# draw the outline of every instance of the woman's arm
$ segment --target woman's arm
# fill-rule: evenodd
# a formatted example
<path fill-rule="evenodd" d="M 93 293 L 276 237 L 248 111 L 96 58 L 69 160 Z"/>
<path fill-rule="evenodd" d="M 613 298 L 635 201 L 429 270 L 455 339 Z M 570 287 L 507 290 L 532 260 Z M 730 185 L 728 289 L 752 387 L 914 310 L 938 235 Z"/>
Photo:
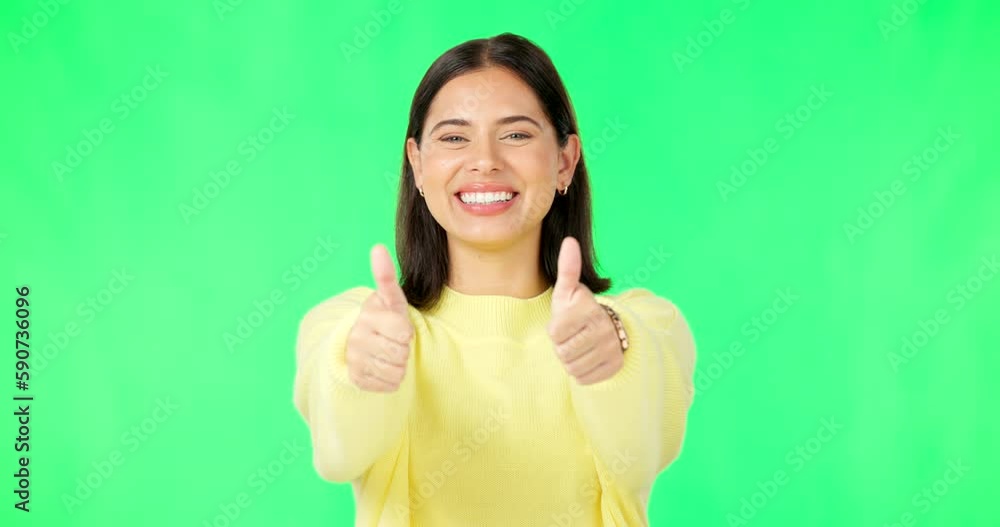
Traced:
<path fill-rule="evenodd" d="M 379 457 L 398 442 L 405 427 L 414 395 L 414 373 L 407 372 L 398 390 L 391 393 L 363 391 L 356 387 L 348 377 L 346 358 L 346 343 L 348 335 L 360 313 L 362 304 L 375 290 L 365 287 L 356 287 L 323 302 L 309 311 L 300 324 L 297 342 L 297 371 L 294 386 L 294 404 L 311 429 L 314 465 L 320 476 L 329 481 L 346 482 L 354 480 L 363 475 Z"/>
<path fill-rule="evenodd" d="M 596 456 L 607 476 L 633 491 L 648 490 L 658 476 L 679 454 L 685 433 L 687 413 L 693 398 L 693 371 L 696 352 L 694 340 L 686 320 L 672 303 L 644 289 L 633 289 L 616 296 L 597 296 L 597 301 L 614 309 L 621 319 L 629 340 L 629 347 L 624 356 L 624 365 L 613 377 L 595 384 L 583 385 L 571 380 L 571 393 L 575 409 Z"/>

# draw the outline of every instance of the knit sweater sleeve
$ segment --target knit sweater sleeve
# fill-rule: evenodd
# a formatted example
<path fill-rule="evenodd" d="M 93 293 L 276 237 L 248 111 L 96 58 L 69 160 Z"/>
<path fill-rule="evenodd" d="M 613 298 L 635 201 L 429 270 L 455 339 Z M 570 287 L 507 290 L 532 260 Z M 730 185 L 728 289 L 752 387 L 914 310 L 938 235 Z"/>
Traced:
<path fill-rule="evenodd" d="M 688 411 L 693 399 L 693 371 L 696 353 L 694 339 L 685 318 L 672 303 L 644 289 L 632 289 L 615 296 L 598 296 L 597 301 L 614 309 L 619 315 L 630 341 L 622 369 L 609 379 L 590 385 L 581 385 L 571 380 L 571 393 L 574 406 L 595 455 L 606 476 L 633 491 L 649 490 L 656 478 L 679 454 L 684 436 Z"/>
<path fill-rule="evenodd" d="M 414 374 L 408 370 L 398 390 L 391 393 L 362 391 L 349 380 L 346 361 L 346 340 L 361 311 L 361 305 L 375 290 L 365 287 L 356 287 L 324 301 L 307 312 L 299 326 L 296 349 L 297 366 L 294 384 L 294 404 L 310 429 L 315 470 L 327 481 L 348 482 L 363 476 L 377 459 L 400 440 L 414 397 Z M 415 344 L 411 342 L 410 368 Z M 410 307 L 411 319 L 415 310 Z"/>

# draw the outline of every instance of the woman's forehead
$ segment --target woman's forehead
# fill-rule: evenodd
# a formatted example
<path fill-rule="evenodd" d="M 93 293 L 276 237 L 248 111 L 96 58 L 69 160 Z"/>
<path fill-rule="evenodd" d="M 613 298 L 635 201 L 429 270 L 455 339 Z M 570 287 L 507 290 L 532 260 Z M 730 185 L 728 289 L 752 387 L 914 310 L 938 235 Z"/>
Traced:
<path fill-rule="evenodd" d="M 498 119 L 511 115 L 526 115 L 536 118 L 544 118 L 540 104 L 532 89 L 513 73 L 501 68 L 490 68 L 461 75 L 445 84 L 435 97 L 428 111 L 428 119 L 463 119 L 474 125 L 495 123 Z"/>

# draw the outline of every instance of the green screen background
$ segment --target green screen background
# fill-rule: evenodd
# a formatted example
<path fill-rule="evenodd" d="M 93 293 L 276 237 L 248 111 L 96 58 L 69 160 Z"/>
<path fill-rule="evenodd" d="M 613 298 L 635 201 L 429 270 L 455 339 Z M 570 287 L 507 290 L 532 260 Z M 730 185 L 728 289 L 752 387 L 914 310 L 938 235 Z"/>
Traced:
<path fill-rule="evenodd" d="M 997 113 L 998 8 L 992 2 L 778 2 L 718 0 L 695 3 L 566 1 L 345 3 L 180 1 L 151 3 L 11 2 L 2 7 L 3 136 L 0 235 L 8 337 L 15 333 L 15 287 L 30 286 L 32 370 L 28 392 L 14 389 L 14 349 L 2 355 L 2 525 L 351 525 L 354 513 L 350 486 L 324 483 L 312 470 L 308 431 L 291 404 L 297 322 L 311 306 L 354 285 L 371 285 L 367 253 L 374 242 L 392 246 L 394 203 L 410 97 L 427 67 L 442 51 L 467 39 L 514 31 L 535 40 L 552 56 L 574 100 L 595 195 L 596 241 L 601 269 L 622 288 L 646 287 L 677 302 L 691 322 L 698 343 L 697 392 L 683 454 L 655 483 L 649 506 L 652 525 L 995 525 L 998 492 L 997 355 L 1000 278 L 986 264 L 1000 255 Z M 14 510 L 16 407 L 10 396 L 31 394 L 30 514 Z"/>

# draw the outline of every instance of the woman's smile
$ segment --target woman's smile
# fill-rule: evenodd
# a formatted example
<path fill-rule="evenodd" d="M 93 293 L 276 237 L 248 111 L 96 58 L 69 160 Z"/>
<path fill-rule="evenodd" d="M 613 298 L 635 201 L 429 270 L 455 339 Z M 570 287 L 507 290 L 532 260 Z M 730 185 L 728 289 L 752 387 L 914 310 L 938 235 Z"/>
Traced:
<path fill-rule="evenodd" d="M 514 206 L 520 195 L 517 191 L 506 189 L 495 190 L 487 189 L 485 190 L 473 190 L 461 191 L 454 194 L 460 209 L 470 214 L 481 216 L 490 216 L 502 214 Z"/>

